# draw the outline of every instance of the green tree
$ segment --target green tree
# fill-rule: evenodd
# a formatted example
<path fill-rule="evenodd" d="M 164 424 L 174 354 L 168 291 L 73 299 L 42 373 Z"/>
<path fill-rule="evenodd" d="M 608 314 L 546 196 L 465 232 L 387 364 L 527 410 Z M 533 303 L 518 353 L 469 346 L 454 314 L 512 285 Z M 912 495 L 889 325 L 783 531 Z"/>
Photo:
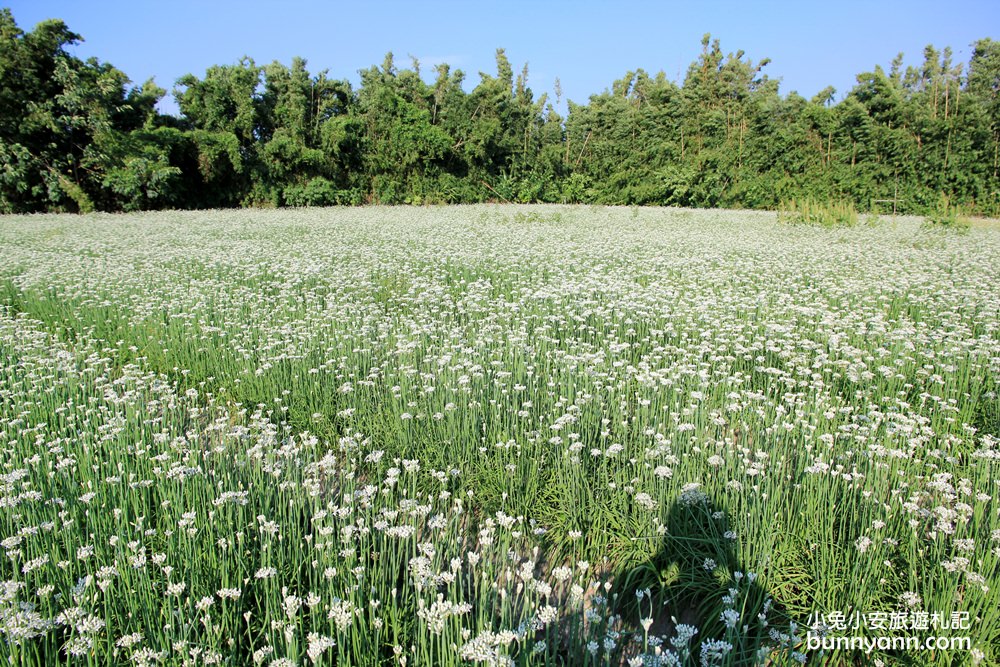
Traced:
<path fill-rule="evenodd" d="M 496 74 L 481 73 L 479 83 L 466 94 L 464 73 L 441 63 L 425 81 L 418 60 L 399 70 L 391 54 L 378 66 L 362 71 L 359 89 L 324 72 L 312 76 L 304 59 L 258 67 L 249 56 L 232 65 L 209 67 L 203 77 L 181 76 L 174 91 L 182 116 L 164 116 L 155 107 L 165 92 L 151 80 L 137 87 L 119 69 L 95 59 L 81 61 L 66 50 L 81 39 L 58 20 L 44 21 L 26 34 L 6 9 L 0 13 L 0 212 L 73 211 L 252 205 L 316 205 L 370 202 L 550 201 L 774 208 L 786 199 L 849 200 L 862 209 L 891 198 L 901 212 L 925 213 L 943 198 L 975 212 L 1000 214 L 1000 43 L 987 38 L 976 42 L 968 67 L 954 61 L 950 48 L 925 47 L 920 64 L 906 66 L 903 54 L 862 74 L 844 99 L 836 104 L 830 87 L 808 100 L 794 92 L 780 96 L 777 82 L 764 74 L 768 59 L 755 62 L 740 51 L 726 53 L 709 34 L 681 83 L 636 68 L 584 103 L 569 102 L 566 118 L 528 86 L 528 65 L 517 74 L 503 49 L 496 50 Z"/>
<path fill-rule="evenodd" d="M 348 120 L 354 101 L 349 82 L 329 79 L 325 71 L 314 77 L 308 73 L 305 59 L 294 58 L 290 69 L 277 61 L 264 68 L 264 89 L 260 104 L 260 155 L 262 171 L 254 185 L 260 197 L 278 204 L 305 205 L 326 205 L 353 201 L 350 186 L 352 167 L 358 161 L 352 152 L 357 143 L 346 136 L 358 130 L 344 120 Z"/>
<path fill-rule="evenodd" d="M 982 191 L 984 208 L 994 214 L 1000 211 L 1000 41 L 984 39 L 975 42 L 967 79 L 966 90 L 972 98 L 982 122 L 972 126 L 980 128 L 986 127 L 990 136 L 984 141 L 979 141 L 979 147 L 990 167 L 985 174 L 989 185 Z"/>
<path fill-rule="evenodd" d="M 370 197 L 372 201 L 387 203 L 420 203 L 436 197 L 437 182 L 452 146 L 452 140 L 441 127 L 432 122 L 433 93 L 418 74 L 419 64 L 414 61 L 414 69 L 398 71 L 395 66 L 393 56 L 388 53 L 381 68 L 375 67 L 361 72 L 362 85 L 359 93 L 358 106 L 364 129 L 363 160 L 371 185 Z"/>
<path fill-rule="evenodd" d="M 180 170 L 170 162 L 170 139 L 160 131 L 155 105 L 165 92 L 151 80 L 139 87 L 131 87 L 128 77 L 115 67 L 92 58 L 85 62 L 69 55 L 64 48 L 81 40 L 60 21 L 44 21 L 28 34 L 18 29 L 8 9 L 0 13 L 0 155 L 6 165 L 0 177 L 0 209 L 7 211 L 64 210 L 125 210 L 178 205 L 177 192 Z"/>
<path fill-rule="evenodd" d="M 56 73 L 61 64 L 72 60 L 64 48 L 80 41 L 80 36 L 70 31 L 61 20 L 42 21 L 32 32 L 24 33 L 18 27 L 9 9 L 1 9 L 0 14 L 0 159 L 3 169 L 0 179 L 0 208 L 5 212 L 24 212 L 48 209 L 91 209 L 92 205 L 80 182 L 79 158 L 83 151 L 84 137 L 77 137 L 68 129 L 60 126 L 58 119 L 61 113 L 55 100 L 62 92 Z"/>
<path fill-rule="evenodd" d="M 260 124 L 260 99 L 258 93 L 262 71 L 251 58 L 245 57 L 235 65 L 211 66 L 201 80 L 190 73 L 178 79 L 174 94 L 179 107 L 187 122 L 197 153 L 198 172 L 201 178 L 203 198 L 201 204 L 209 206 L 232 206 L 245 201 L 251 192 L 258 173 L 258 143 Z"/>

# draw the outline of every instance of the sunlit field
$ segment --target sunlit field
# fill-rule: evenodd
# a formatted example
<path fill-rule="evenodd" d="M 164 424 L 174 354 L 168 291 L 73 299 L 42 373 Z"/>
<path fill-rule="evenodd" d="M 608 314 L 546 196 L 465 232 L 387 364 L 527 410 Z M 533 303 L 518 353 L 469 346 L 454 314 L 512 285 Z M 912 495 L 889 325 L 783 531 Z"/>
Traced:
<path fill-rule="evenodd" d="M 845 230 L 778 224 L 774 214 L 625 208 L 472 206 L 12 217 L 0 219 L 0 656 L 13 664 L 500 665 L 995 664 L 1000 660 L 1000 229 L 976 227 L 960 232 L 887 217 Z M 809 649 L 809 636 L 969 637 L 960 649 Z"/>

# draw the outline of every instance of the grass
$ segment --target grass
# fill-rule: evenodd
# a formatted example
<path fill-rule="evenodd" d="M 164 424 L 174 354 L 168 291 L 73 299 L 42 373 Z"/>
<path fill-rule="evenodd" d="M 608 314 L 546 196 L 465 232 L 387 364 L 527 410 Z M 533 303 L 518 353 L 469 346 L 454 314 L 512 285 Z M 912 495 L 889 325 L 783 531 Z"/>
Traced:
<path fill-rule="evenodd" d="M 834 201 L 826 202 L 808 199 L 793 199 L 782 203 L 779 208 L 778 221 L 793 224 L 808 224 L 826 227 L 851 227 L 858 224 L 858 214 L 853 204 L 848 201 Z"/>
<path fill-rule="evenodd" d="M 1000 520 L 996 509 L 1000 306 L 996 290 L 1000 237 L 991 228 L 929 235 L 917 222 L 844 228 L 837 239 L 807 225 L 791 236 L 767 214 L 566 207 L 477 206 L 436 209 L 366 209 L 11 217 L 0 220 L 0 621 L 0 657 L 19 663 L 446 665 L 792 664 L 796 663 L 989 664 L 1000 656 Z M 916 637 L 968 635 L 975 651 L 809 651 L 806 636 L 818 614 L 970 614 L 968 630 L 909 629 Z"/>
<path fill-rule="evenodd" d="M 937 205 L 934 210 L 928 213 L 925 217 L 925 222 L 931 225 L 952 229 L 965 230 L 969 228 L 972 224 L 968 213 L 960 206 L 952 204 L 950 200 L 946 195 L 942 194 Z"/>

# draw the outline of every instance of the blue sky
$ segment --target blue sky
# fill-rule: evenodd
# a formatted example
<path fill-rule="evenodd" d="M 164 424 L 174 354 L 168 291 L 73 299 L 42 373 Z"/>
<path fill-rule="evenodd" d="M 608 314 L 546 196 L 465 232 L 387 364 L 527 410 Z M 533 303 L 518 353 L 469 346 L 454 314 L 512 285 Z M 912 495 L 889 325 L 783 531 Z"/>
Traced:
<path fill-rule="evenodd" d="M 46 18 L 61 18 L 86 41 L 71 50 L 80 57 L 96 56 L 125 71 L 137 84 L 154 75 L 158 84 L 170 91 L 176 79 L 189 72 L 199 76 L 212 64 L 230 64 L 249 54 L 259 65 L 278 60 L 287 64 L 297 55 L 307 58 L 312 73 L 328 68 L 332 77 L 358 81 L 358 70 L 381 63 L 387 50 L 395 54 L 399 66 L 408 65 L 410 54 L 421 61 L 427 79 L 435 62 L 445 61 L 466 72 L 466 90 L 478 83 L 480 71 L 494 73 L 494 49 L 504 47 L 516 70 L 529 63 L 529 84 L 536 94 L 553 92 L 555 78 L 559 77 L 564 97 L 582 103 L 631 70 L 664 71 L 669 79 L 682 81 L 688 65 L 699 55 L 701 35 L 710 31 L 726 52 L 742 49 L 754 62 L 768 56 L 773 61 L 764 71 L 781 82 L 782 94 L 795 90 L 808 98 L 829 84 L 836 87 L 838 100 L 851 89 L 856 74 L 888 63 L 902 50 L 908 64 L 920 64 L 924 45 L 952 46 L 956 62 L 968 62 L 971 42 L 984 37 L 1000 38 L 1000 1 L 968 0 L 894 2 L 814 1 L 727 2 L 716 0 L 645 2 L 544 1 L 464 2 L 456 0 L 347 2 L 296 0 L 281 2 L 214 0 L 2 0 L 24 31 Z M 160 107 L 172 113 L 177 106 L 168 98 Z"/>

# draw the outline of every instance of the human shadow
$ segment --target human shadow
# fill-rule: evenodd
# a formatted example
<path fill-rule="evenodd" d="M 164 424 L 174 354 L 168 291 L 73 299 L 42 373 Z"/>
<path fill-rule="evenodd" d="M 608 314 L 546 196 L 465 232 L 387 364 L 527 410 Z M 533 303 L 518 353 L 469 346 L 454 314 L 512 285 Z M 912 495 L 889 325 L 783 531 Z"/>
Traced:
<path fill-rule="evenodd" d="M 658 545 L 647 552 L 654 554 L 646 560 L 623 567 L 616 578 L 623 584 L 618 591 L 637 591 L 636 595 L 626 594 L 618 598 L 618 613 L 631 624 L 638 624 L 655 641 L 662 641 L 662 650 L 672 650 L 683 658 L 685 649 L 698 662 L 704 650 L 711 651 L 714 644 L 716 652 L 707 664 L 720 665 L 756 664 L 763 648 L 782 644 L 781 632 L 787 632 L 787 618 L 766 589 L 763 574 L 747 570 L 739 559 L 736 535 L 730 527 L 727 513 L 700 488 L 692 486 L 681 492 L 669 508 L 664 521 L 651 539 Z M 772 653 L 768 664 L 785 664 L 779 653 Z M 681 641 L 685 635 L 691 635 L 688 642 Z"/>

